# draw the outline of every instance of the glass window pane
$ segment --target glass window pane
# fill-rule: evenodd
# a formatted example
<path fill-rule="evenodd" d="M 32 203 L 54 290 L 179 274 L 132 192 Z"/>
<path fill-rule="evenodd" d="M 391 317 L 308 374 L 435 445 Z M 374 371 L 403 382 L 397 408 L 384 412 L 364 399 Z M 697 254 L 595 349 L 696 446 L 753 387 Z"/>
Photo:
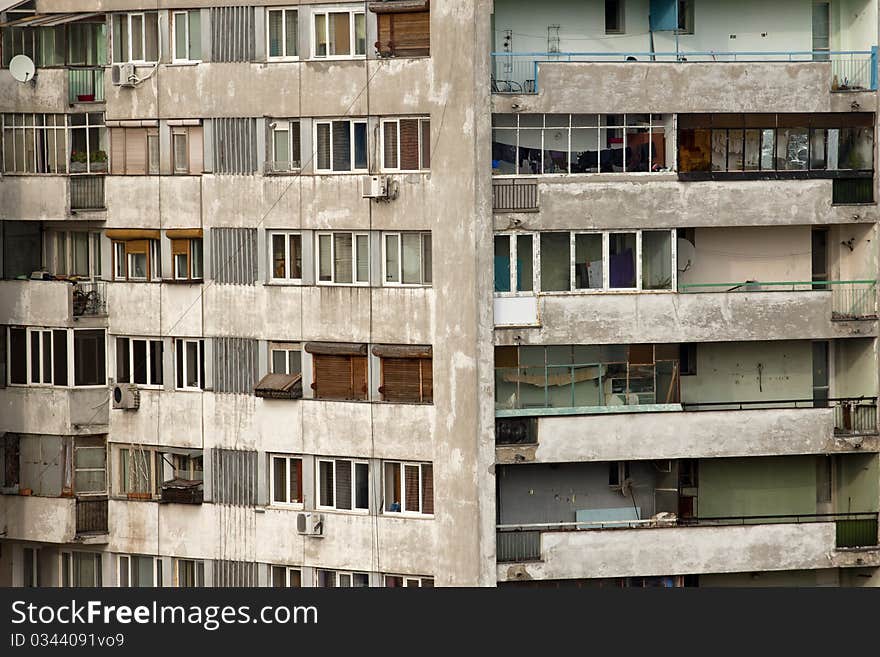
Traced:
<path fill-rule="evenodd" d="M 316 160 L 316 168 L 320 170 L 329 170 L 331 161 L 330 124 L 318 124 L 316 130 Z"/>
<path fill-rule="evenodd" d="M 283 12 L 280 10 L 269 10 L 268 15 L 269 57 L 278 57 L 282 55 L 283 51 Z"/>
<path fill-rule="evenodd" d="M 366 39 L 365 16 L 363 13 L 358 13 L 354 15 L 355 29 L 355 55 L 365 55 L 366 51 Z"/>
<path fill-rule="evenodd" d="M 334 12 L 329 14 L 329 54 L 341 56 L 351 54 L 351 20 L 349 12 Z"/>
<path fill-rule="evenodd" d="M 177 59 L 186 59 L 187 55 L 187 41 L 186 37 L 187 27 L 187 12 L 180 12 L 173 15 L 174 25 L 174 57 Z"/>
<path fill-rule="evenodd" d="M 362 509 L 368 509 L 369 505 L 369 496 L 368 492 L 369 488 L 369 466 L 365 463 L 355 463 L 355 508 Z"/>
<path fill-rule="evenodd" d="M 289 57 L 293 57 L 297 55 L 297 11 L 293 10 L 285 10 L 285 49 L 284 54 Z"/>
<path fill-rule="evenodd" d="M 319 235 L 319 281 L 332 281 L 332 258 L 331 254 L 332 250 L 332 236 L 328 234 Z"/>
<path fill-rule="evenodd" d="M 337 283 L 353 283 L 353 248 L 352 235 L 349 233 L 333 233 L 333 240 L 334 253 L 333 264 L 333 280 Z"/>
<path fill-rule="evenodd" d="M 279 374 L 287 374 L 287 352 L 284 350 L 272 350 L 272 373 Z"/>
<path fill-rule="evenodd" d="M 400 282 L 399 265 L 399 236 L 395 234 L 385 235 L 385 278 L 386 282 Z"/>
<path fill-rule="evenodd" d="M 369 235 L 356 235 L 357 249 L 357 263 L 356 282 L 369 283 Z"/>
<path fill-rule="evenodd" d="M 610 247 L 609 252 L 610 257 L 609 266 L 609 288 L 634 288 L 636 284 L 636 271 L 635 267 L 636 247 L 636 233 L 610 233 L 609 238 Z"/>
<path fill-rule="evenodd" d="M 131 27 L 131 56 L 132 60 L 144 61 L 143 24 L 143 15 L 132 15 L 130 23 Z"/>
<path fill-rule="evenodd" d="M 314 16 L 315 36 L 315 56 L 327 56 L 328 52 L 327 43 L 327 37 L 326 33 L 327 27 L 327 14 L 317 14 Z"/>
<path fill-rule="evenodd" d="M 518 235 L 516 244 L 517 248 L 516 254 L 517 270 L 517 291 L 533 291 L 533 239 L 532 235 Z"/>
<path fill-rule="evenodd" d="M 569 233 L 543 233 L 540 237 L 541 259 L 541 291 L 570 291 L 570 238 Z"/>
<path fill-rule="evenodd" d="M 285 242 L 285 235 L 281 234 L 274 234 L 272 237 L 272 261 L 273 265 L 272 274 L 273 278 L 285 278 L 286 274 L 285 257 L 286 253 Z"/>
<path fill-rule="evenodd" d="M 289 276 L 292 279 L 302 279 L 302 258 L 301 235 L 295 234 L 288 235 L 289 247 L 289 262 L 288 260 Z"/>
<path fill-rule="evenodd" d="M 163 382 L 163 342 L 153 339 L 150 343 L 150 383 L 153 385 L 161 385 Z"/>
<path fill-rule="evenodd" d="M 158 23 L 158 14 L 154 13 L 145 15 L 145 49 L 146 61 L 154 62 L 158 61 L 159 40 Z"/>
<path fill-rule="evenodd" d="M 403 282 L 406 284 L 419 284 L 421 281 L 421 265 L 420 260 L 421 242 L 420 235 L 416 233 L 404 233 L 402 237 Z"/>
<path fill-rule="evenodd" d="M 186 387 L 199 387 L 199 370 L 198 343 L 192 342 L 186 342 Z"/>
<path fill-rule="evenodd" d="M 281 458 L 273 458 L 273 501 L 278 502 L 286 502 L 287 484 L 287 459 Z"/>
<path fill-rule="evenodd" d="M 672 266 L 671 233 L 667 231 L 645 231 L 642 235 L 642 287 L 646 290 L 669 290 L 672 286 Z"/>
<path fill-rule="evenodd" d="M 196 10 L 188 12 L 189 32 L 188 34 L 189 38 L 188 59 L 192 60 L 201 60 L 201 30 L 200 11 Z"/>
<path fill-rule="evenodd" d="M 131 344 L 133 360 L 133 383 L 146 384 L 148 379 L 147 364 L 147 341 L 143 340 L 132 340 Z"/>
<path fill-rule="evenodd" d="M 494 288 L 495 292 L 510 292 L 510 237 L 507 235 L 496 235 L 494 239 L 494 265 L 495 279 Z"/>
<path fill-rule="evenodd" d="M 777 132 L 777 159 L 781 164 L 781 168 L 788 170 L 802 170 L 807 168 L 809 141 L 809 132 L 807 128 L 779 128 Z"/>
<path fill-rule="evenodd" d="M 366 123 L 361 122 L 354 124 L 354 169 L 367 169 L 368 164 L 367 155 L 367 127 Z"/>
<path fill-rule="evenodd" d="M 285 129 L 276 129 L 273 133 L 273 145 L 274 153 L 273 158 L 274 162 L 283 164 L 289 166 L 290 159 L 289 146 L 289 132 Z"/>

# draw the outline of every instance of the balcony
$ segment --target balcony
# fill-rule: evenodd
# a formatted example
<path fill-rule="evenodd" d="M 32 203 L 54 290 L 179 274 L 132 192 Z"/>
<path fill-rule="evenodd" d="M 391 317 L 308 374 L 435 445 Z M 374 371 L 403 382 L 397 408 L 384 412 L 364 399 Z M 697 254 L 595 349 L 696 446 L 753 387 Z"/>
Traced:
<path fill-rule="evenodd" d="M 32 541 L 61 544 L 72 542 L 76 536 L 76 500 L 68 497 L 45 497 L 18 495 L 0 495 L 0 516 L 3 520 L 4 539 L 9 540 Z"/>
<path fill-rule="evenodd" d="M 79 210 L 83 211 L 104 210 L 105 206 L 104 176 L 82 176 L 78 175 L 70 177 L 70 210 L 75 211 Z"/>
<path fill-rule="evenodd" d="M 108 498 L 77 498 L 75 506 L 76 541 L 90 543 L 106 543 L 108 531 Z"/>
<path fill-rule="evenodd" d="M 90 281 L 86 282 L 78 282 L 73 285 L 72 294 L 72 313 L 74 318 L 83 317 L 105 317 L 108 315 L 107 308 L 107 283 L 102 281 Z"/>
<path fill-rule="evenodd" d="M 83 103 L 104 103 L 104 67 L 68 67 L 68 90 L 70 104 Z"/>

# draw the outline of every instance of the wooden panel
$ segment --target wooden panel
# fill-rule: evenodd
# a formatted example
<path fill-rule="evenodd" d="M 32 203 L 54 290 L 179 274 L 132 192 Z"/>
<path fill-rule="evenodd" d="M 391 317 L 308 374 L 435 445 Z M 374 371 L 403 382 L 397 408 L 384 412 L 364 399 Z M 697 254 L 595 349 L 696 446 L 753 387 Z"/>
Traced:
<path fill-rule="evenodd" d="M 125 173 L 132 175 L 145 175 L 147 172 L 147 161 L 146 128 L 125 128 Z"/>
<path fill-rule="evenodd" d="M 411 358 L 382 358 L 382 390 L 383 400 L 391 402 L 422 402 L 421 385 L 421 373 L 420 360 Z"/>
<path fill-rule="evenodd" d="M 368 361 L 366 356 L 357 356 L 352 358 L 352 384 L 354 399 L 363 400 L 368 399 Z"/>
<path fill-rule="evenodd" d="M 353 399 L 352 384 L 352 361 L 350 356 L 342 356 L 313 354 L 314 381 L 312 385 L 315 392 L 315 397 L 322 399 Z"/>
<path fill-rule="evenodd" d="M 420 359 L 421 367 L 422 393 L 422 401 L 426 403 L 433 403 L 433 368 L 432 359 Z"/>
<path fill-rule="evenodd" d="M 430 12 L 426 11 L 416 12 L 381 14 L 378 17 L 378 24 L 379 50 L 382 55 L 403 57 L 426 56 L 430 55 Z"/>

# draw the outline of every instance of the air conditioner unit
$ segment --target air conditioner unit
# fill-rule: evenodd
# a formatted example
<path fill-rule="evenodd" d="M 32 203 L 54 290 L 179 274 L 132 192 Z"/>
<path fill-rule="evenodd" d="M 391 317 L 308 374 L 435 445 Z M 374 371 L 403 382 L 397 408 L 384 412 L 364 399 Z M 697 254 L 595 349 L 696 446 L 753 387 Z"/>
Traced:
<path fill-rule="evenodd" d="M 140 394 L 137 386 L 129 384 L 115 384 L 112 388 L 112 406 L 114 409 L 137 410 L 140 404 Z"/>
<path fill-rule="evenodd" d="M 390 199 L 391 183 L 388 177 L 384 176 L 365 176 L 362 178 L 363 194 L 363 198 L 382 199 Z"/>
<path fill-rule="evenodd" d="M 297 530 L 299 534 L 303 535 L 319 537 L 323 536 L 323 514 L 313 513 L 299 513 L 297 516 Z"/>
<path fill-rule="evenodd" d="M 125 87 L 134 87 L 136 82 L 136 76 L 134 64 L 129 63 L 122 63 L 120 64 L 113 64 L 111 70 L 111 81 L 113 85 Z"/>

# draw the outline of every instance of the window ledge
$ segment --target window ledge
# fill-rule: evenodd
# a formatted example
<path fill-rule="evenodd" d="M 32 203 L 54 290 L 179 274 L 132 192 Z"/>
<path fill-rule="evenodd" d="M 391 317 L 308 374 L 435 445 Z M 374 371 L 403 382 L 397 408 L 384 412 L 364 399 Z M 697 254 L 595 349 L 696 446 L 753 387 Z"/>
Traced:
<path fill-rule="evenodd" d="M 204 283 L 204 279 L 201 278 L 197 279 L 184 279 L 162 278 L 161 283 L 180 285 L 199 285 Z"/>
<path fill-rule="evenodd" d="M 274 279 L 262 283 L 267 286 L 288 287 L 297 287 L 312 286 L 309 284 L 304 284 L 301 279 L 292 279 L 288 280 Z"/>
<path fill-rule="evenodd" d="M 202 63 L 202 60 L 181 60 L 179 61 L 174 61 L 166 63 L 165 62 L 165 66 L 170 67 L 183 67 L 196 66 Z"/>

